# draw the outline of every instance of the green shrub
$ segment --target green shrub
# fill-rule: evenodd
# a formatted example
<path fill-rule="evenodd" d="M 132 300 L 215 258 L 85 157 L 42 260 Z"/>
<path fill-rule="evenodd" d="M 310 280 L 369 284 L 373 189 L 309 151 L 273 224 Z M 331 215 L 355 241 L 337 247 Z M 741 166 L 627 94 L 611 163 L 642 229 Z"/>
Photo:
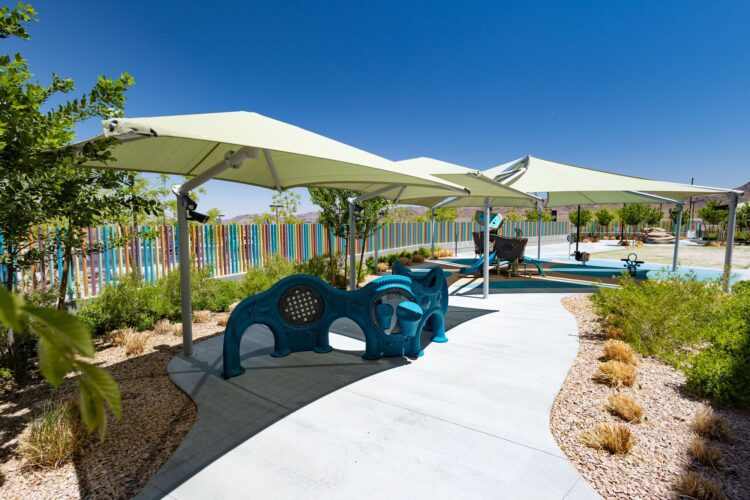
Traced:
<path fill-rule="evenodd" d="M 319 278 L 326 281 L 330 281 L 330 255 L 325 255 L 313 256 L 308 261 L 295 265 L 295 273 L 308 274 Z"/>
<path fill-rule="evenodd" d="M 169 302 L 157 285 L 145 283 L 140 275 L 132 274 L 125 277 L 117 284 L 106 285 L 99 295 L 83 302 L 80 306 L 77 315 L 89 328 L 96 335 L 117 329 L 129 327 L 139 330 L 144 330 L 152 327 L 157 321 L 170 312 Z"/>
<path fill-rule="evenodd" d="M 268 258 L 266 265 L 262 268 L 253 268 L 248 271 L 239 286 L 239 290 L 242 298 L 257 294 L 268 289 L 275 283 L 282 278 L 294 273 L 295 269 L 294 265 L 279 255 L 273 255 Z"/>
<path fill-rule="evenodd" d="M 687 371 L 687 388 L 694 393 L 712 398 L 721 403 L 746 408 L 750 407 L 750 295 L 748 286 L 743 285 L 737 293 L 725 301 L 720 310 L 717 319 L 710 327 L 711 345 L 694 356 Z"/>
<path fill-rule="evenodd" d="M 414 253 L 417 253 L 426 259 L 430 257 L 430 250 L 427 249 L 423 247 L 419 247 L 417 251 Z"/>
<path fill-rule="evenodd" d="M 750 295 L 750 280 L 745 280 L 735 283 L 732 287 L 732 292 L 735 294 Z"/>
<path fill-rule="evenodd" d="M 708 326 L 714 320 L 723 295 L 718 282 L 699 282 L 694 276 L 682 277 L 674 275 L 664 275 L 637 284 L 630 276 L 625 275 L 619 280 L 620 289 L 601 289 L 591 297 L 596 311 L 609 324 L 622 328 L 629 343 L 642 355 L 655 355 L 672 364 L 679 365 L 685 358 L 680 352 L 684 348 L 694 346 L 708 339 Z"/>
<path fill-rule="evenodd" d="M 374 258 L 371 256 L 366 259 L 365 263 L 366 269 L 369 274 L 375 274 L 376 268 L 376 264 Z"/>

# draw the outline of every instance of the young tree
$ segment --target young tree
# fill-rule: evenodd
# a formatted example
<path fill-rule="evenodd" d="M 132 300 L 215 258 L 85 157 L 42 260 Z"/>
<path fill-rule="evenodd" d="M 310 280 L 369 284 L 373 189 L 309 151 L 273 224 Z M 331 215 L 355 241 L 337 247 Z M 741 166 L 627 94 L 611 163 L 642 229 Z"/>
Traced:
<path fill-rule="evenodd" d="M 539 211 L 535 209 L 525 209 L 524 214 L 525 220 L 531 222 L 537 222 L 539 219 Z M 542 222 L 550 222 L 554 220 L 553 215 L 552 217 L 551 209 L 545 208 L 542 212 Z"/>
<path fill-rule="evenodd" d="M 663 214 L 662 210 L 656 207 L 644 206 L 644 222 L 650 226 L 654 226 L 660 223 L 663 219 Z"/>
<path fill-rule="evenodd" d="M 580 209 L 580 225 L 583 229 L 593 218 L 593 211 L 586 209 Z M 573 224 L 577 226 L 578 224 L 578 210 L 572 210 L 569 214 L 569 221 Z"/>
<path fill-rule="evenodd" d="M 524 216 L 518 212 L 518 210 L 514 208 L 512 208 L 505 213 L 505 220 L 508 222 L 520 222 L 524 220 Z"/>
<path fill-rule="evenodd" d="M 687 229 L 687 223 L 688 225 L 690 215 L 688 210 L 683 210 L 681 220 L 681 227 L 683 231 Z M 675 226 L 677 223 L 677 219 L 679 211 L 680 210 L 676 207 L 669 209 L 669 215 L 672 222 Z"/>
<path fill-rule="evenodd" d="M 610 223 L 614 220 L 615 216 L 611 211 L 605 208 L 601 208 L 594 213 L 594 216 L 599 227 L 599 232 L 601 236 L 602 229 L 608 227 Z"/>
<path fill-rule="evenodd" d="M 311 201 L 321 209 L 318 220 L 321 224 L 325 224 L 334 237 L 349 239 L 349 199 L 356 197 L 359 193 L 349 190 L 322 188 L 308 188 Z M 363 210 L 355 212 L 355 237 L 364 238 L 361 252 L 364 252 L 364 244 L 370 231 L 376 227 L 381 220 L 387 217 L 387 213 L 390 202 L 382 198 L 375 197 L 361 203 Z M 335 284 L 335 257 L 332 250 L 330 257 L 331 275 L 331 282 Z M 345 276 L 347 271 L 347 263 L 345 258 Z M 331 240 L 331 248 L 334 248 L 334 242 Z M 360 270 L 362 263 L 363 258 L 360 258 Z"/>
<path fill-rule="evenodd" d="M 645 221 L 648 207 L 640 204 L 624 204 L 622 208 L 617 211 L 622 224 L 622 230 L 621 239 L 624 239 L 624 229 L 625 225 L 636 226 L 643 223 Z"/>
<path fill-rule="evenodd" d="M 443 207 L 435 210 L 435 220 L 439 222 L 452 222 L 456 220 L 458 216 L 458 209 L 451 207 Z"/>
<path fill-rule="evenodd" d="M 721 227 L 721 226 L 726 224 L 728 219 L 728 210 L 719 208 L 719 203 L 714 200 L 708 200 L 705 206 L 698 210 L 698 216 L 705 222 L 709 224 Z"/>

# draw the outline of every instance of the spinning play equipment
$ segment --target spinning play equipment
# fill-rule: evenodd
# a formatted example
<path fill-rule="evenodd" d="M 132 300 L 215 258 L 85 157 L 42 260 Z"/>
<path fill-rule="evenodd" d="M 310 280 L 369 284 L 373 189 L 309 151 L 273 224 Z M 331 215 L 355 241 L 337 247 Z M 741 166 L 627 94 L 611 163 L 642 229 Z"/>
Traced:
<path fill-rule="evenodd" d="M 489 220 L 489 225 L 488 223 L 490 229 L 496 229 L 500 227 L 502 219 L 502 215 L 495 213 L 491 213 Z M 480 225 L 484 226 L 484 221 L 485 215 L 484 211 L 479 211 L 479 210 L 475 212 L 475 219 Z"/>
<path fill-rule="evenodd" d="M 420 343 L 421 331 L 428 320 L 436 333 L 436 342 L 444 341 L 444 315 L 447 308 L 447 288 L 430 272 L 423 276 L 390 275 L 378 278 L 356 291 L 342 291 L 313 276 L 302 274 L 289 276 L 274 284 L 269 290 L 247 298 L 238 304 L 231 314 L 226 329 L 223 348 L 223 377 L 230 378 L 245 372 L 240 362 L 240 341 L 247 328 L 254 324 L 265 324 L 272 332 L 274 339 L 274 349 L 271 355 L 277 357 L 285 356 L 293 352 L 312 351 L 319 353 L 330 352 L 329 335 L 330 326 L 338 318 L 347 317 L 356 323 L 364 333 L 366 345 L 364 359 L 376 359 L 386 356 L 404 356 L 417 357 L 422 354 Z"/>
<path fill-rule="evenodd" d="M 424 329 L 433 332 L 433 342 L 443 343 L 449 341 L 445 335 L 445 317 L 448 307 L 448 287 L 445 273 L 439 266 L 432 266 L 418 270 L 413 270 L 405 266 L 399 261 L 394 261 L 393 275 L 406 276 L 412 280 L 412 291 L 416 301 L 423 311 L 423 316 L 418 327 L 419 333 Z M 419 343 L 421 338 L 415 337 L 415 342 Z"/>
<path fill-rule="evenodd" d="M 631 277 L 636 277 L 638 268 L 638 267 L 645 262 L 640 260 L 639 261 L 636 253 L 631 253 L 625 258 L 619 259 L 625 263 L 624 266 L 628 271 Z"/>

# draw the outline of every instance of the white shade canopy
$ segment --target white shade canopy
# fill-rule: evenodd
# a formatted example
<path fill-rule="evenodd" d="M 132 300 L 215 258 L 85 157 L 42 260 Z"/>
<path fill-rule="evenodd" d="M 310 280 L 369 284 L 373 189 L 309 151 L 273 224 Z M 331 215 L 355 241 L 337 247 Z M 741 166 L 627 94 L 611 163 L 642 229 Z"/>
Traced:
<path fill-rule="evenodd" d="M 210 177 L 222 180 L 237 182 L 279 190 L 304 186 L 343 188 L 368 193 L 394 187 L 379 194 L 392 199 L 396 197 L 400 186 L 424 186 L 440 191 L 464 193 L 463 187 L 427 174 L 413 173 L 386 159 L 295 126 L 254 113 L 241 111 L 234 112 L 139 118 L 120 118 L 103 121 L 104 136 L 117 138 L 119 142 L 112 152 L 114 159 L 106 164 L 90 162 L 84 166 L 100 167 L 191 176 L 198 176 L 223 160 L 227 154 L 244 147 L 249 148 L 252 154 L 245 158 L 239 168 L 228 169 Z"/>
<path fill-rule="evenodd" d="M 527 193 L 546 193 L 548 197 L 547 206 L 585 205 L 591 204 L 680 202 L 692 196 L 735 192 L 730 189 L 715 188 L 660 181 L 613 173 L 546 160 L 531 156 L 527 156 L 484 171 L 484 174 L 506 185 Z"/>
<path fill-rule="evenodd" d="M 400 203 L 423 206 L 431 208 L 439 204 L 448 207 L 482 207 L 485 203 L 485 199 L 489 197 L 491 206 L 535 207 L 538 198 L 495 181 L 478 170 L 471 169 L 432 158 L 420 157 L 396 162 L 397 165 L 403 167 L 408 171 L 432 176 L 464 186 L 470 191 L 466 193 L 446 193 L 428 187 L 414 186 L 406 187 L 399 198 Z"/>

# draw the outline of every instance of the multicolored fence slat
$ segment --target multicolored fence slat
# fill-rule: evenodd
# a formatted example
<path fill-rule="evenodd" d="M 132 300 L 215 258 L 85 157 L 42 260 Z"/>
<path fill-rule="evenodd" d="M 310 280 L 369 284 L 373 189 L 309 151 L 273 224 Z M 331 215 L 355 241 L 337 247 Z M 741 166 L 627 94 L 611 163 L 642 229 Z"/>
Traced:
<path fill-rule="evenodd" d="M 250 268 L 264 266 L 269 255 L 279 254 L 292 261 L 299 262 L 334 251 L 343 253 L 347 247 L 344 239 L 334 237 L 327 226 L 314 224 L 227 224 L 205 225 L 192 224 L 189 228 L 191 258 L 194 268 L 209 269 L 213 277 L 244 273 Z M 79 248 L 74 249 L 70 267 L 70 296 L 89 297 L 98 294 L 107 284 L 116 284 L 127 274 L 139 269 L 144 279 L 151 282 L 164 278 L 171 271 L 177 268 L 179 262 L 178 229 L 176 225 L 108 226 L 85 229 Z M 433 233 L 432 223 L 426 222 L 395 222 L 385 224 L 372 231 L 365 240 L 357 242 L 356 249 L 358 256 L 364 243 L 366 253 L 374 252 L 376 245 L 381 253 L 408 247 L 430 247 Z M 17 274 L 16 286 L 23 290 L 38 290 L 59 284 L 63 270 L 63 254 L 60 242 L 61 229 L 48 227 L 32 232 L 39 249 L 48 244 L 53 250 L 42 263 L 29 270 Z M 435 244 L 442 245 L 472 241 L 472 232 L 481 230 L 480 225 L 473 221 L 435 222 Z M 504 224 L 502 235 L 512 236 L 518 228 L 527 236 L 536 236 L 537 222 L 513 222 Z M 542 226 L 542 235 L 561 235 L 570 233 L 569 222 L 544 222 Z M 0 280 L 7 277 L 7 267 L 0 265 Z M 3 240 L 0 234 L 0 254 L 2 250 Z"/>

